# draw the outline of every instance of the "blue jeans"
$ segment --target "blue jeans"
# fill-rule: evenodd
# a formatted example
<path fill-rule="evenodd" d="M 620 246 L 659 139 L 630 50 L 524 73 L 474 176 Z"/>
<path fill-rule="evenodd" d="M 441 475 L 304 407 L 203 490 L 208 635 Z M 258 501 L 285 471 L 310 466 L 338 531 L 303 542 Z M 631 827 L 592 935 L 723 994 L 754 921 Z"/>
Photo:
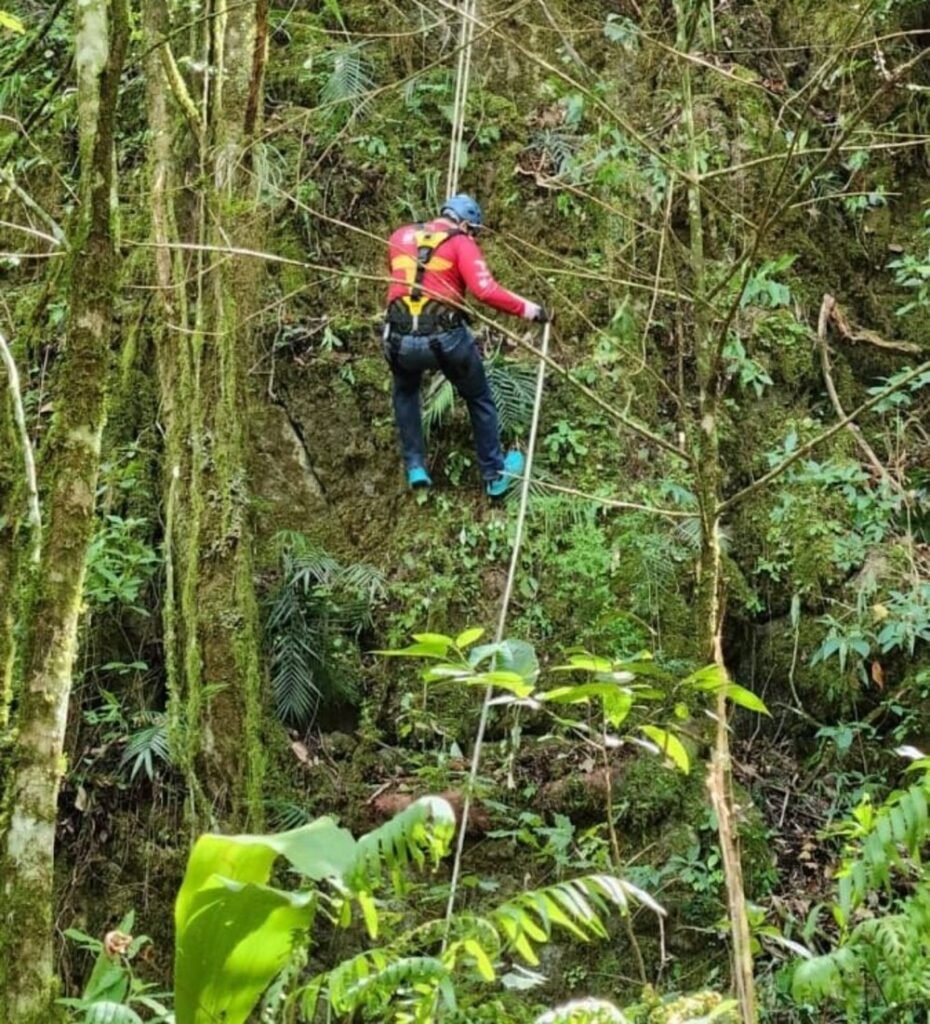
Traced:
<path fill-rule="evenodd" d="M 500 444 L 498 416 L 479 352 L 470 331 L 463 325 L 446 332 L 431 336 L 401 336 L 396 361 L 392 366 L 393 378 L 393 408 L 406 470 L 425 465 L 425 448 L 422 428 L 420 390 L 422 375 L 425 370 L 441 370 L 466 403 L 470 416 L 480 472 L 485 481 L 496 480 L 503 473 L 503 456 Z M 436 340 L 441 348 L 441 366 L 431 346 Z M 384 342 L 385 357 L 391 362 L 391 342 Z"/>

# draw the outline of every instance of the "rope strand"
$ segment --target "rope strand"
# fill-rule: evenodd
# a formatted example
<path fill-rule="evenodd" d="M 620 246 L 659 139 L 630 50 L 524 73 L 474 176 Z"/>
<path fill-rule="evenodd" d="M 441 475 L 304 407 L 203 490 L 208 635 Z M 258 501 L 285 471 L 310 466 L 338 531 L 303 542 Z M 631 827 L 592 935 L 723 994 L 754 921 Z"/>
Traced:
<path fill-rule="evenodd" d="M 458 55 L 450 146 L 449 165 L 446 184 L 446 195 L 450 196 L 457 193 L 462 163 L 462 155 L 464 136 L 464 127 L 470 78 L 471 62 L 476 21 L 475 8 L 476 0 L 461 0 L 462 14 L 460 29 Z"/>
<path fill-rule="evenodd" d="M 533 462 L 541 412 L 550 335 L 551 324 L 547 322 L 544 327 L 540 350 L 533 411 L 527 449 L 526 464 L 521 486 L 520 502 L 510 563 L 495 634 L 495 643 L 502 643 L 519 563 L 526 522 Z M 482 749 L 494 688 L 488 687 L 485 693 L 467 782 L 458 834 L 446 913 L 446 933 L 443 946 L 448 938 L 448 931 L 454 909 L 461 869 L 465 838 L 472 799 L 472 794 L 479 771 Z"/>

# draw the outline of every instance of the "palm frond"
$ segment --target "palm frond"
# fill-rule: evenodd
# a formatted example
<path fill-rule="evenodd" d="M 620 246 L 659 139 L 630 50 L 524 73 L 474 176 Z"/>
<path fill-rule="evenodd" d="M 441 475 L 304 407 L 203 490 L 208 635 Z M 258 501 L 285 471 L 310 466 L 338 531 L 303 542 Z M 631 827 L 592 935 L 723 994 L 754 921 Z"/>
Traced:
<path fill-rule="evenodd" d="M 153 780 L 156 770 L 155 761 L 160 762 L 165 765 L 170 765 L 172 761 L 168 735 L 167 716 L 162 712 L 149 712 L 139 717 L 144 724 L 128 737 L 120 763 L 121 770 L 131 765 L 130 780 L 134 781 L 140 769 L 144 769 L 148 780 Z"/>
<path fill-rule="evenodd" d="M 274 537 L 282 565 L 282 579 L 266 601 L 265 642 L 270 653 L 271 681 L 278 715 L 283 721 L 302 729 L 311 725 L 322 702 L 357 701 L 357 674 L 352 661 L 352 650 L 341 638 L 355 637 L 373 624 L 373 607 L 386 596 L 387 589 L 383 573 L 365 562 L 343 565 L 302 533 L 284 530 Z"/>
<path fill-rule="evenodd" d="M 336 1013 L 350 1017 L 363 1008 L 369 1016 L 374 1012 L 378 1019 L 386 1021 L 392 1019 L 389 1015 L 392 1002 L 399 1004 L 396 1009 L 402 1013 L 404 1004 L 429 1005 L 437 992 L 445 1008 L 451 1011 L 455 1009 L 455 995 L 449 967 L 436 957 L 424 956 L 397 957 L 385 950 L 375 948 L 343 962 L 322 978 L 330 1006 Z M 306 1019 L 311 1019 L 322 985 L 311 984 L 303 998 L 303 1011 Z"/>
<path fill-rule="evenodd" d="M 486 368 L 489 385 L 498 411 L 502 432 L 509 434 L 517 433 L 525 429 L 531 418 L 535 396 L 536 369 L 525 363 L 505 360 L 498 355 L 488 361 Z"/>
<path fill-rule="evenodd" d="M 374 84 L 372 68 L 364 55 L 365 43 L 354 43 L 332 49 L 323 58 L 323 63 L 330 70 L 321 91 L 321 99 L 324 104 L 338 105 L 351 104 L 351 118 L 357 117 L 362 111 L 369 101 L 368 95 Z"/>
<path fill-rule="evenodd" d="M 455 392 L 454 385 L 440 374 L 434 374 L 429 381 L 427 386 L 423 404 L 423 425 L 427 438 L 434 429 L 442 425 L 450 415 L 454 406 Z"/>
<path fill-rule="evenodd" d="M 379 885 L 386 870 L 395 882 L 399 882 L 401 871 L 412 863 L 422 867 L 428 857 L 435 866 L 449 850 L 455 829 L 455 815 L 448 802 L 440 797 L 427 796 L 417 800 L 378 828 L 361 837 L 358 842 L 355 865 L 346 875 L 346 880 L 355 890 L 368 891 Z"/>
<path fill-rule="evenodd" d="M 294 725 L 299 728 L 308 727 L 316 716 L 322 694 L 315 677 L 314 666 L 317 661 L 311 638 L 306 629 L 299 627 L 281 632 L 276 636 L 272 650 L 270 673 L 273 694 L 277 715 L 282 722 Z"/>
<path fill-rule="evenodd" d="M 340 584 L 365 596 L 369 604 L 382 600 L 386 597 L 387 589 L 385 576 L 380 570 L 366 563 L 355 563 L 340 568 L 339 577 Z"/>
<path fill-rule="evenodd" d="M 556 926 L 585 941 L 608 937 L 603 917 L 611 907 L 627 915 L 630 902 L 637 901 L 662 916 L 666 912 L 651 896 L 630 883 L 610 875 L 591 874 L 542 889 L 522 893 L 502 905 L 490 914 L 489 918 L 507 940 L 507 945 L 533 966 L 539 963 L 534 944 L 548 942 Z"/>
<path fill-rule="evenodd" d="M 309 813 L 297 804 L 289 801 L 277 799 L 263 801 L 267 810 L 269 824 L 277 831 L 290 831 L 308 823 L 311 819 Z"/>

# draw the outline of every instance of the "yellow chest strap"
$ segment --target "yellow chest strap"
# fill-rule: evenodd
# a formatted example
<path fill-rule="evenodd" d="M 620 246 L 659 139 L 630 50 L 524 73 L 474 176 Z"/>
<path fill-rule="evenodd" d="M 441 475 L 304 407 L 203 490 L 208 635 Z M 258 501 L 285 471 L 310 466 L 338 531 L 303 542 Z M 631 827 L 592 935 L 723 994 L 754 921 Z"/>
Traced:
<path fill-rule="evenodd" d="M 436 250 L 449 239 L 463 233 L 458 229 L 431 231 L 420 228 L 415 232 L 416 258 L 405 254 L 395 257 L 391 264 L 392 270 L 404 270 L 406 282 L 410 287 L 410 294 L 400 297 L 413 318 L 418 318 L 431 297 L 423 295 L 422 284 L 427 271 L 437 272 L 450 269 L 454 263 L 436 255 Z"/>

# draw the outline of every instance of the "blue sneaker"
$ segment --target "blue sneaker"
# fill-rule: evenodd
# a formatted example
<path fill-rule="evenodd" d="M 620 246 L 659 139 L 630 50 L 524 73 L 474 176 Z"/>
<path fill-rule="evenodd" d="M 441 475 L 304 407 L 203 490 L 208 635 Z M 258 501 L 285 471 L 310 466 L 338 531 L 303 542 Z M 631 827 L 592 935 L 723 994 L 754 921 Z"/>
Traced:
<path fill-rule="evenodd" d="M 491 497 L 502 497 L 523 473 L 525 466 L 525 459 L 522 453 L 516 450 L 510 450 L 504 458 L 504 471 L 497 479 L 486 484 L 486 493 Z"/>
<path fill-rule="evenodd" d="M 407 474 L 407 481 L 409 486 L 413 488 L 428 488 L 432 486 L 432 481 L 426 469 L 422 465 L 408 469 Z"/>

